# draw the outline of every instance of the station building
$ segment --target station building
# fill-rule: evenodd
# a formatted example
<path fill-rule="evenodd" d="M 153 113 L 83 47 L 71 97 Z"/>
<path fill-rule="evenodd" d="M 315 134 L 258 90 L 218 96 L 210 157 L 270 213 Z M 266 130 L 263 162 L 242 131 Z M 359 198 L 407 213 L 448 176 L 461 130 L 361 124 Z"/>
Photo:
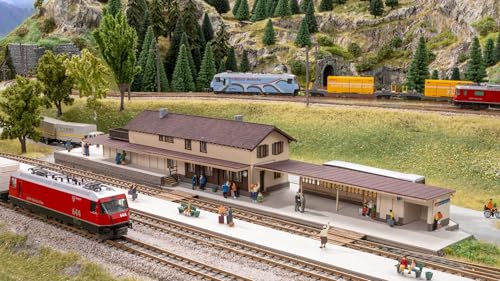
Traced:
<path fill-rule="evenodd" d="M 208 186 L 213 185 L 221 186 L 227 180 L 234 181 L 238 186 L 242 194 L 247 194 L 251 184 L 260 183 L 261 191 L 268 192 L 288 185 L 288 175 L 298 175 L 301 192 L 317 194 L 335 199 L 335 207 L 338 211 L 339 200 L 360 204 L 371 200 L 376 206 L 376 219 L 385 220 L 392 209 L 396 216 L 397 224 L 402 225 L 417 221 L 424 221 L 431 231 L 434 215 L 439 211 L 444 215 L 439 224 L 446 226 L 449 222 L 450 196 L 455 192 L 452 190 L 347 168 L 313 164 L 289 159 L 289 144 L 296 139 L 274 126 L 245 122 L 237 115 L 234 120 L 227 120 L 180 114 L 169 113 L 165 108 L 158 111 L 144 111 L 122 128 L 110 129 L 108 134 L 86 139 L 88 143 L 102 146 L 102 156 L 98 159 L 59 151 L 54 153 L 55 162 L 144 183 L 160 185 L 174 184 L 178 182 L 190 182 L 193 175 L 206 175 Z M 115 165 L 114 161 L 116 154 L 126 152 L 126 165 Z"/>

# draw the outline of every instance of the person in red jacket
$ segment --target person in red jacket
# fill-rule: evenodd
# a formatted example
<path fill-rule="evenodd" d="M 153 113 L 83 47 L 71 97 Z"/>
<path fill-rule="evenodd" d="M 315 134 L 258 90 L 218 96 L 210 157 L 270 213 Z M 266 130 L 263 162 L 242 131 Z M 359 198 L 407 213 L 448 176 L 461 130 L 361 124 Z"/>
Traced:
<path fill-rule="evenodd" d="M 406 257 L 407 256 L 403 256 L 399 262 L 399 271 L 397 272 L 404 272 L 404 268 L 405 270 L 408 266 L 408 261 Z"/>

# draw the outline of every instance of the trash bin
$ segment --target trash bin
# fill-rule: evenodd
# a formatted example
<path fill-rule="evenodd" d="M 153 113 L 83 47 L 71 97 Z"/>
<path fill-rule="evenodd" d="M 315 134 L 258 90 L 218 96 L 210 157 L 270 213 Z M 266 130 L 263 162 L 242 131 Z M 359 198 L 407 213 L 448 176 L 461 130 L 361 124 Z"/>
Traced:
<path fill-rule="evenodd" d="M 433 273 L 429 271 L 427 271 L 425 275 L 426 276 L 426 280 L 431 280 L 433 276 Z"/>

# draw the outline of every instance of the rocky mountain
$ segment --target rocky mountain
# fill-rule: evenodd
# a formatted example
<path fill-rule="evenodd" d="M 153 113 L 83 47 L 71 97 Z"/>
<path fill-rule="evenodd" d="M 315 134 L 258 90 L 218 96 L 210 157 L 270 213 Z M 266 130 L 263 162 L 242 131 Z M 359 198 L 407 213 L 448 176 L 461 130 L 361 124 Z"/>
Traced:
<path fill-rule="evenodd" d="M 28 1 L 19 3 L 14 1 L 0 0 L 0 38 L 6 35 L 12 30 L 16 27 L 33 13 L 33 1 Z"/>
<path fill-rule="evenodd" d="M 320 31 L 311 37 L 319 45 L 318 58 L 333 56 L 342 67 L 338 68 L 336 74 L 375 75 L 379 84 L 403 83 L 405 72 L 420 36 L 425 37 L 433 58 L 430 68 L 439 70 L 442 75 L 450 75 L 451 67 L 458 66 L 463 70 L 467 51 L 474 36 L 480 36 L 482 42 L 488 37 L 495 37 L 500 25 L 500 0 L 399 0 L 400 5 L 393 9 L 386 8 L 383 16 L 375 18 L 368 13 L 368 1 L 349 0 L 343 5 L 335 5 L 334 11 L 315 13 Z M 266 20 L 253 23 L 236 21 L 231 13 L 219 15 L 215 9 L 202 0 L 196 0 L 201 22 L 204 11 L 209 14 L 216 31 L 222 22 L 227 26 L 230 34 L 230 42 L 240 55 L 245 48 L 249 53 L 249 58 L 256 71 L 272 71 L 275 67 L 283 64 L 299 72 L 305 59 L 305 50 L 293 45 L 303 14 L 282 18 L 273 18 L 276 35 L 276 45 L 265 47 L 262 43 L 262 36 Z M 92 44 L 88 36 L 90 31 L 97 26 L 101 18 L 103 4 L 95 0 L 48 0 L 45 6 L 44 18 L 53 18 L 57 28 L 43 36 L 63 38 L 79 42 L 82 46 Z M 489 29 L 479 34 L 478 25 L 487 20 L 490 25 Z M 165 51 L 169 39 L 160 40 Z M 315 0 L 315 6 L 318 7 L 320 0 Z M 249 0 L 249 7 L 253 6 L 253 0 Z M 353 46 L 360 47 L 353 53 Z M 231 8 L 235 1 L 230 0 Z M 184 1 L 180 0 L 181 6 Z"/>

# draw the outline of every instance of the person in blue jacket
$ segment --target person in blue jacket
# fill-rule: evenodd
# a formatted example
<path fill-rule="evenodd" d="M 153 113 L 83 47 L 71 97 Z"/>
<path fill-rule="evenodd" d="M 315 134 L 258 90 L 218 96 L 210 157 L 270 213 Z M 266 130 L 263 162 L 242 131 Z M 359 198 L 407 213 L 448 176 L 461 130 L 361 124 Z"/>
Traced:
<path fill-rule="evenodd" d="M 192 177 L 192 190 L 194 190 L 196 186 L 197 182 L 197 177 L 195 173 Z"/>
<path fill-rule="evenodd" d="M 227 195 L 229 191 L 229 184 L 226 180 L 226 184 L 225 182 L 222 187 L 223 191 L 223 194 L 224 198 L 227 198 Z"/>
<path fill-rule="evenodd" d="M 202 174 L 201 173 L 199 181 L 200 185 L 200 189 L 203 190 L 205 189 L 205 186 L 207 181 L 206 177 Z"/>

